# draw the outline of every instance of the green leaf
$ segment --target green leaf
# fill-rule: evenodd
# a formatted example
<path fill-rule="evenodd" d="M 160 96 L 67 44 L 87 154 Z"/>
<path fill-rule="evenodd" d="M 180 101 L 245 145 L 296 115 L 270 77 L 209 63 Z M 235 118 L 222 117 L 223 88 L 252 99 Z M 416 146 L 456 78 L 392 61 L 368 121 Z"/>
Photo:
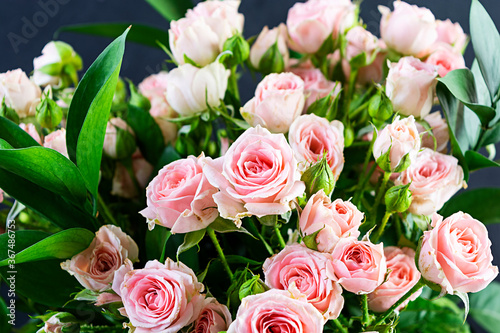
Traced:
<path fill-rule="evenodd" d="M 17 148 L 22 148 L 34 146 L 39 146 L 39 143 L 34 140 L 29 134 L 22 129 L 15 123 L 11 121 L 4 117 L 0 117 L 0 139 L 2 139 L 9 143 L 12 147 Z"/>
<path fill-rule="evenodd" d="M 489 167 L 500 167 L 500 164 L 496 163 L 496 162 L 491 160 L 479 153 L 471 150 L 470 150 L 465 153 L 465 158 L 467 162 L 469 170 L 471 171 Z"/>
<path fill-rule="evenodd" d="M 284 59 L 280 52 L 277 40 L 264 54 L 260 60 L 258 70 L 264 75 L 272 73 L 279 73 L 283 71 L 285 67 Z"/>
<path fill-rule="evenodd" d="M 215 221 L 210 224 L 210 228 L 217 232 L 222 233 L 235 232 L 239 232 L 247 234 L 256 239 L 253 235 L 244 228 L 242 227 L 237 228 L 233 221 L 221 218 L 222 217 L 218 217 Z"/>
<path fill-rule="evenodd" d="M 177 258 L 181 253 L 185 252 L 195 246 L 202 240 L 205 235 L 206 231 L 206 229 L 201 229 L 203 230 L 193 231 L 195 232 L 186 233 L 184 238 L 184 242 L 178 247 L 177 252 Z"/>
<path fill-rule="evenodd" d="M 188 9 L 193 7 L 191 0 L 184 0 L 180 1 L 176 0 L 144 0 L 147 2 L 167 20 L 177 20 L 183 17 Z"/>
<path fill-rule="evenodd" d="M 26 262 L 39 261 L 50 259 L 65 259 L 70 258 L 86 249 L 90 244 L 94 238 L 95 234 L 86 229 L 80 228 L 71 228 L 48 237 L 15 254 L 15 258 L 10 257 L 1 261 L 0 262 L 0 267 L 8 265 L 12 259 L 15 259 L 15 264 L 21 264 Z"/>
<path fill-rule="evenodd" d="M 278 215 L 265 215 L 267 216 L 259 217 L 257 218 L 262 225 L 267 226 L 274 227 L 276 224 L 278 220 Z"/>
<path fill-rule="evenodd" d="M 473 0 L 470 13 L 470 24 L 471 38 L 475 54 L 477 58 L 480 69 L 490 92 L 490 96 L 494 98 L 498 93 L 500 85 L 500 71 L 497 70 L 500 68 L 500 36 L 493 21 L 485 9 L 478 0 Z"/>
<path fill-rule="evenodd" d="M 495 144 L 500 141 L 500 123 L 498 123 L 492 128 L 486 131 L 484 137 L 483 136 L 482 146 L 486 146 L 490 144 Z"/>
<path fill-rule="evenodd" d="M 226 255 L 226 259 L 229 264 L 248 264 L 258 266 L 262 266 L 263 263 L 258 261 L 253 260 L 242 256 L 236 255 Z"/>
<path fill-rule="evenodd" d="M 11 330 L 11 326 L 9 323 L 10 320 L 12 320 L 10 316 L 9 318 L 10 311 L 7 307 L 7 306 L 3 298 L 0 295 L 0 331 L 3 332 L 10 332 Z"/>
<path fill-rule="evenodd" d="M 89 24 L 81 24 L 62 27 L 57 30 L 53 38 L 56 39 L 61 32 L 68 32 L 91 35 L 114 38 L 119 37 L 131 24 L 129 23 L 93 23 Z M 168 45 L 168 32 L 157 28 L 141 24 L 133 24 L 132 23 L 132 28 L 127 37 L 127 41 L 133 42 L 156 48 L 162 49 L 157 42 L 158 41 L 165 45 Z"/>
<path fill-rule="evenodd" d="M 440 214 L 447 217 L 459 211 L 462 211 L 469 214 L 474 218 L 482 222 L 487 225 L 489 224 L 500 223 L 500 205 L 498 205 L 498 198 L 500 198 L 500 188 L 481 188 L 479 189 L 469 190 L 461 193 L 451 198 L 440 211 Z"/>
<path fill-rule="evenodd" d="M 206 267 L 202 272 L 197 275 L 197 278 L 200 283 L 204 283 L 203 282 L 208 272 L 210 266 L 213 260 L 215 260 L 215 257 L 208 262 L 208 263 Z"/>
<path fill-rule="evenodd" d="M 500 326 L 500 282 L 494 281 L 480 292 L 470 294 L 470 316 L 474 318 L 476 322 L 480 324 L 485 330 L 491 333 L 497 333 Z"/>
<path fill-rule="evenodd" d="M 181 157 L 177 152 L 174 147 L 173 148 L 170 144 L 169 146 L 165 147 L 156 165 L 155 169 L 152 173 L 153 176 L 156 176 L 159 170 L 164 166 L 179 159 L 181 159 Z"/>
<path fill-rule="evenodd" d="M 69 157 L 79 168 L 90 192 L 96 197 L 99 178 L 99 172 L 102 155 L 102 151 L 106 127 L 118 78 L 125 46 L 125 39 L 129 30 L 128 28 L 123 34 L 114 41 L 103 51 L 86 72 L 75 91 L 69 110 L 67 122 L 67 145 Z"/>

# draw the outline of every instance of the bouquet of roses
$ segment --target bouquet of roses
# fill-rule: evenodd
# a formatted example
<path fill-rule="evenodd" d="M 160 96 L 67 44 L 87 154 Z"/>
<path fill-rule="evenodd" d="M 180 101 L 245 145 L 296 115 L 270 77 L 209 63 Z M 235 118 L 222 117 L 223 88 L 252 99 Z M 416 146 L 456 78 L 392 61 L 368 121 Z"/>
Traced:
<path fill-rule="evenodd" d="M 368 32 L 358 16 L 359 5 L 347 0 L 309 0 L 289 8 L 287 22 L 247 40 L 242 35 L 244 16 L 238 12 L 239 1 L 205 1 L 190 9 L 189 1 L 148 1 L 171 21 L 168 33 L 151 27 L 116 24 L 70 27 L 65 30 L 118 36 L 100 55 L 79 80 L 82 60 L 70 45 L 60 41 L 49 42 L 35 60 L 31 79 L 20 68 L 0 74 L 0 198 L 5 231 L 0 237 L 0 272 L 8 291 L 0 307 L 0 331 L 6 332 L 16 324 L 16 310 L 32 314 L 21 332 L 237 332 L 470 332 L 465 320 L 469 312 L 487 330 L 494 333 L 500 325 L 497 274 L 486 224 L 499 222 L 499 189 L 489 188 L 456 193 L 467 186 L 470 171 L 495 166 L 495 144 L 500 141 L 500 73 L 500 36 L 487 12 L 477 0 L 471 1 L 471 38 L 476 57 L 471 69 L 466 69 L 463 54 L 469 40 L 458 23 L 436 20 L 431 11 L 398 0 L 392 9 L 381 6 L 381 39 Z M 138 86 L 119 77 L 126 39 L 164 49 L 171 67 L 144 79 Z M 237 81 L 245 68 L 260 79 L 253 98 L 242 103 Z"/>

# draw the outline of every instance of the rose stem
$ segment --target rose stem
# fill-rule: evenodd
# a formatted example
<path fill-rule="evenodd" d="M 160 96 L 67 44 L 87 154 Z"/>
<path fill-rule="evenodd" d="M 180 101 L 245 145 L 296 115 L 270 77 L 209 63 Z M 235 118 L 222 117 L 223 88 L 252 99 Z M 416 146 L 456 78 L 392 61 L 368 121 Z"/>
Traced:
<path fill-rule="evenodd" d="M 286 243 L 283 238 L 279 227 L 278 226 L 277 222 L 274 226 L 274 230 L 279 241 L 280 245 L 283 250 L 284 247 L 285 249 Z"/>
<path fill-rule="evenodd" d="M 389 181 L 391 174 L 390 172 L 384 172 L 382 183 L 379 189 L 373 206 L 372 205 L 371 217 L 374 223 L 375 219 L 376 221 L 377 211 L 378 207 L 384 194 L 387 183 Z"/>
<path fill-rule="evenodd" d="M 404 295 L 380 317 L 374 325 L 379 325 L 383 323 L 397 308 L 413 294 L 416 292 L 425 285 L 423 278 L 421 277 L 419 281 Z"/>
<path fill-rule="evenodd" d="M 271 256 L 275 255 L 274 254 L 274 251 L 266 241 L 264 238 L 264 237 L 257 229 L 253 220 L 250 220 L 249 227 L 250 231 L 253 231 L 258 238 L 262 241 L 266 249 Z"/>
<path fill-rule="evenodd" d="M 370 325 L 370 321 L 368 309 L 368 298 L 366 294 L 362 294 L 364 295 L 361 295 L 362 314 L 362 323 L 365 327 L 369 325 Z"/>
<path fill-rule="evenodd" d="M 111 212 L 104 201 L 99 193 L 98 194 L 98 203 L 100 207 L 102 210 L 104 217 L 112 224 L 121 227 L 114 218 Z"/>
<path fill-rule="evenodd" d="M 225 256 L 219 242 L 218 241 L 216 236 L 214 230 L 209 227 L 208 226 L 207 231 L 207 232 L 213 243 L 216 249 L 224 267 L 229 276 L 232 281 L 233 279 L 233 274 L 229 266 Z"/>
<path fill-rule="evenodd" d="M 340 332 L 344 333 L 348 333 L 348 330 L 342 325 L 338 319 L 334 319 L 332 320 L 333 322 Z"/>
<path fill-rule="evenodd" d="M 355 205 L 359 204 L 359 199 L 362 193 L 367 182 L 373 173 L 376 167 L 376 163 L 375 162 L 367 175 L 367 170 L 369 162 L 372 156 L 374 142 L 376 138 L 376 135 L 373 135 L 373 137 L 371 141 L 364 161 L 363 168 L 362 180 L 359 184 L 358 188 L 356 190 L 354 197 L 353 202 Z"/>
<path fill-rule="evenodd" d="M 388 211 L 386 211 L 380 226 L 376 233 L 375 234 L 372 240 L 373 243 L 377 243 L 379 239 L 382 235 L 389 218 L 392 216 L 392 213 Z"/>

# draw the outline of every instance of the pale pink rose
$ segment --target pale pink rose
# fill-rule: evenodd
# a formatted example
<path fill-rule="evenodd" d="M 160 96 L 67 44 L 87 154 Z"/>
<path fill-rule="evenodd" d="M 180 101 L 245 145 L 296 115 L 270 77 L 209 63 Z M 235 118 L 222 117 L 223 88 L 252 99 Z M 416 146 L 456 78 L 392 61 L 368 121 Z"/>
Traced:
<path fill-rule="evenodd" d="M 424 147 L 432 149 L 442 153 L 446 152 L 449 139 L 449 135 L 448 126 L 445 119 L 441 115 L 440 111 L 436 111 L 426 116 L 423 120 L 427 122 L 432 132 L 432 135 L 429 133 L 427 131 L 420 123 L 416 123 L 417 128 L 421 136 L 421 147 Z"/>
<path fill-rule="evenodd" d="M 380 26 L 381 36 L 388 47 L 404 55 L 422 56 L 426 54 L 432 45 L 438 38 L 438 34 L 436 30 L 436 21 L 434 16 L 430 10 L 426 8 L 421 8 L 402 1 L 394 1 L 394 10 L 392 13 L 389 8 L 382 6 L 378 7 L 382 15 Z"/>
<path fill-rule="evenodd" d="M 468 38 L 459 23 L 453 23 L 448 19 L 444 21 L 438 20 L 436 21 L 437 25 L 437 33 L 438 35 L 437 42 L 445 43 L 453 47 L 453 49 L 460 53 L 464 51 Z"/>
<path fill-rule="evenodd" d="M 133 261 L 138 261 L 138 248 L 133 239 L 122 231 L 119 227 L 112 225 L 104 225 L 96 232 L 96 236 L 90 245 L 87 249 L 61 264 L 62 269 L 75 276 L 82 286 L 93 291 L 104 291 L 110 289 L 112 284 L 115 272 L 124 265 L 126 259 Z"/>
<path fill-rule="evenodd" d="M 0 203 L 3 202 L 4 198 L 4 194 L 3 196 L 4 191 L 0 188 Z"/>
<path fill-rule="evenodd" d="M 209 23 L 214 28 L 213 30 L 220 33 L 224 31 L 228 31 L 232 33 L 228 36 L 230 37 L 235 33 L 241 33 L 243 30 L 244 22 L 244 18 L 243 14 L 237 12 L 240 5 L 241 1 L 237 0 L 226 0 L 222 1 L 216 0 L 209 0 L 197 4 L 193 9 L 189 9 L 186 14 L 186 18 L 198 18 L 202 17 L 206 19 L 210 19 Z"/>
<path fill-rule="evenodd" d="M 292 151 L 283 134 L 272 134 L 267 130 L 259 126 L 246 130 L 230 147 L 224 156 L 216 159 L 206 158 L 205 162 L 204 171 L 209 182 L 220 190 L 213 197 L 220 214 L 224 218 L 233 220 L 238 227 L 243 217 L 254 215 L 260 217 L 268 215 L 283 214 L 291 210 L 290 204 L 292 200 L 304 193 L 305 185 L 300 179 L 300 174 L 297 168 L 297 163 Z"/>
<path fill-rule="evenodd" d="M 498 267 L 492 265 L 491 242 L 488 236 L 488 232 L 483 223 L 462 212 L 458 212 L 443 220 L 442 216 L 434 214 L 432 218 L 432 230 L 424 232 L 418 259 L 418 265 L 423 277 L 428 281 L 438 284 L 448 293 L 461 292 L 465 293 L 481 291 L 498 275 Z"/>
<path fill-rule="evenodd" d="M 68 155 L 66 143 L 66 131 L 63 127 L 62 129 L 58 130 L 55 131 L 46 136 L 45 136 L 43 145 L 44 147 L 53 149 L 57 151 L 63 155 L 69 158 Z"/>
<path fill-rule="evenodd" d="M 169 119 L 161 117 L 158 117 L 154 118 L 162 133 L 165 145 L 169 145 L 170 143 L 174 144 L 176 140 L 177 136 L 178 129 L 176 124 L 170 121 Z"/>
<path fill-rule="evenodd" d="M 266 333 L 272 330 L 275 332 L 286 332 L 319 333 L 323 331 L 324 321 L 323 317 L 320 312 L 315 309 L 314 306 L 307 302 L 304 297 L 298 297 L 293 295 L 288 291 L 272 289 L 263 293 L 245 297 L 237 311 L 236 319 L 230 326 L 227 333 Z"/>
<path fill-rule="evenodd" d="M 400 164 L 407 154 L 410 161 L 415 161 L 418 152 L 421 144 L 420 136 L 413 116 L 401 119 L 397 115 L 392 123 L 387 125 L 378 134 L 373 146 L 373 154 L 376 161 L 383 155 L 389 151 L 390 166 L 391 170 L 395 170 Z"/>
<path fill-rule="evenodd" d="M 396 63 L 390 63 L 386 84 L 386 93 L 392 102 L 395 111 L 407 116 L 411 115 L 422 118 L 429 114 L 433 104 L 437 73 L 437 69 L 435 66 L 421 62 L 420 60 L 412 57 L 403 57 Z"/>
<path fill-rule="evenodd" d="M 288 135 L 290 145 L 293 150 L 298 163 L 299 171 L 304 172 L 310 165 L 314 164 L 323 158 L 324 153 L 326 153 L 326 159 L 336 180 L 342 171 L 344 164 L 344 158 L 343 154 L 344 146 L 343 124 L 337 120 L 329 122 L 324 118 L 309 113 L 309 115 L 302 115 L 293 122 Z"/>
<path fill-rule="evenodd" d="M 260 125 L 265 128 L 274 133 L 287 133 L 292 122 L 303 112 L 305 99 L 304 90 L 304 81 L 298 76 L 292 73 L 273 73 L 266 76 L 258 85 L 255 92 L 255 96 L 244 105 L 240 112 L 244 119 L 253 127 Z"/>
<path fill-rule="evenodd" d="M 170 229 L 172 233 L 186 233 L 206 228 L 211 223 L 214 221 L 218 214 L 212 195 L 218 191 L 208 181 L 202 167 L 202 159 L 205 157 L 202 155 L 197 158 L 193 156 L 172 162 L 161 169 L 158 174 L 149 184 L 146 191 L 147 203 L 147 207 L 140 212 L 148 221 L 151 230 L 156 223 Z"/>
<path fill-rule="evenodd" d="M 462 54 L 456 51 L 450 46 L 446 44 L 438 44 L 432 52 L 424 62 L 437 67 L 437 70 L 440 77 L 444 77 L 449 72 L 456 69 L 466 68 L 465 62 L 464 58 Z"/>
<path fill-rule="evenodd" d="M 36 107 L 40 101 L 41 93 L 41 89 L 31 80 L 28 77 L 21 69 L 16 69 L 4 73 L 0 73 L 0 104 L 4 98 L 7 106 L 15 110 L 19 117 L 23 118 L 31 116 L 35 116 L 36 111 Z"/>
<path fill-rule="evenodd" d="M 135 184 L 124 165 L 117 161 L 114 176 L 112 182 L 112 187 L 111 194 L 129 199 L 137 197 L 139 194 Z M 143 158 L 143 157 L 138 150 L 132 157 L 132 168 L 139 186 L 145 188 L 150 178 L 151 174 L 154 169 L 152 165 Z"/>
<path fill-rule="evenodd" d="M 39 70 L 43 67 L 48 65 L 61 63 L 62 60 L 56 45 L 53 41 L 51 41 L 43 47 L 41 56 L 34 58 L 33 63 L 34 69 L 33 76 L 33 80 L 37 85 L 42 86 L 50 85 L 53 86 L 58 86 L 61 82 L 59 77 L 50 75 Z"/>
<path fill-rule="evenodd" d="M 278 47 L 279 52 L 283 58 L 285 68 L 288 67 L 289 61 L 289 51 L 286 43 L 287 39 L 287 30 L 286 26 L 282 22 L 279 26 L 274 28 L 270 30 L 267 26 L 264 27 L 251 47 L 249 57 L 250 61 L 254 68 L 259 69 L 260 67 L 259 65 L 262 58 L 271 47 L 276 43 Z"/>
<path fill-rule="evenodd" d="M 382 243 L 376 245 L 368 241 L 359 241 L 353 237 L 347 237 L 339 240 L 332 253 L 333 260 L 331 264 L 332 271 L 343 288 L 356 294 L 367 294 L 373 292 L 384 280 L 385 275 L 387 271 L 387 266 Z"/>
<path fill-rule="evenodd" d="M 418 153 L 417 158 L 400 176 L 394 184 L 399 185 L 411 183 L 409 188 L 412 193 L 412 202 L 409 211 L 414 214 L 419 215 L 430 215 L 439 210 L 457 191 L 466 186 L 462 168 L 455 157 L 435 152 L 431 149 L 425 148 Z"/>
<path fill-rule="evenodd" d="M 339 0 L 335 1 L 325 0 L 311 0 L 304 3 L 297 3 L 289 10 L 286 22 L 290 38 L 289 46 L 294 50 L 301 53 L 314 53 L 318 51 L 327 38 L 331 38 L 332 35 L 335 40 L 341 32 L 350 27 L 355 23 L 356 17 L 355 11 L 357 7 L 349 0 Z"/>
<path fill-rule="evenodd" d="M 307 98 L 304 107 L 303 113 L 305 113 L 311 104 L 313 104 L 317 100 L 323 98 L 327 96 L 331 93 L 334 98 L 337 96 L 341 89 L 341 85 L 339 82 L 335 82 L 327 80 L 320 70 L 315 68 L 308 69 L 298 67 L 300 68 L 291 68 L 290 71 L 301 78 L 304 82 L 304 92 Z"/>
<path fill-rule="evenodd" d="M 105 293 L 101 293 L 97 296 L 97 300 L 96 303 L 94 303 L 95 306 L 100 307 L 100 306 L 109 304 L 117 302 L 121 302 L 121 297 L 116 294 L 112 293 L 104 292 Z"/>
<path fill-rule="evenodd" d="M 204 302 L 205 304 L 200 313 L 189 333 L 218 333 L 222 331 L 226 331 L 231 323 L 232 322 L 231 315 L 228 309 L 225 305 L 218 303 L 216 299 L 212 297 L 208 297 Z"/>
<path fill-rule="evenodd" d="M 139 333 L 161 332 L 166 333 L 176 333 L 197 319 L 204 304 L 204 296 L 200 294 L 204 289 L 203 284 L 199 283 L 193 271 L 187 266 L 180 262 L 175 262 L 168 258 L 166 262 L 162 264 L 156 260 L 147 262 L 144 268 L 130 271 L 125 274 L 119 288 L 119 295 L 122 299 L 124 306 L 122 313 L 129 318 L 131 325 L 135 328 L 134 332 Z"/>
<path fill-rule="evenodd" d="M 300 244 L 287 245 L 282 251 L 270 258 L 266 259 L 262 268 L 265 276 L 265 284 L 271 288 L 298 292 L 306 296 L 308 302 L 324 315 L 325 321 L 337 318 L 344 305 L 344 300 L 342 296 L 342 288 L 335 282 L 333 277 L 327 271 L 327 263 L 332 260 L 330 254 L 323 253 L 312 250 Z"/>
<path fill-rule="evenodd" d="M 359 229 L 365 215 L 357 209 L 357 207 L 350 202 L 337 199 L 332 203 L 330 198 L 321 190 L 310 198 L 299 217 L 299 225 L 301 232 L 305 235 L 310 235 L 320 230 L 316 237 L 318 251 L 331 253 L 341 237 L 353 237 L 357 238 L 360 234 Z"/>
<path fill-rule="evenodd" d="M 183 116 L 190 116 L 208 109 L 207 104 L 212 107 L 216 107 L 220 105 L 220 101 L 224 98 L 227 87 L 230 71 L 225 69 L 224 65 L 218 62 L 214 62 L 202 68 L 198 68 L 190 64 L 186 64 L 178 67 L 170 71 L 167 78 L 167 93 L 166 97 L 169 104 L 176 112 Z"/>
<path fill-rule="evenodd" d="M 24 123 L 20 123 L 19 125 L 21 129 L 22 129 L 30 135 L 35 141 L 41 145 L 42 145 L 42 141 L 38 132 L 34 124 L 30 123 L 26 124 Z"/>
<path fill-rule="evenodd" d="M 75 332 L 80 332 L 80 326 L 78 322 L 77 324 L 77 320 L 72 314 L 65 312 L 59 312 L 54 314 L 50 318 L 45 321 L 44 326 L 37 331 L 37 333 L 54 333 Z"/>
<path fill-rule="evenodd" d="M 415 262 L 415 250 L 406 247 L 402 248 L 391 246 L 384 248 L 384 252 L 386 259 L 389 272 L 387 280 L 374 291 L 368 295 L 368 304 L 370 309 L 375 312 L 383 312 L 388 310 L 394 304 L 420 280 L 420 273 L 417 268 Z M 409 302 L 418 298 L 422 291 L 422 288 L 398 307 L 398 311 L 405 307 Z"/>
<path fill-rule="evenodd" d="M 386 62 L 386 57 L 387 55 L 385 51 L 379 51 L 375 57 L 374 61 L 369 65 L 362 67 L 358 70 L 358 73 L 356 82 L 363 85 L 381 82 L 384 78 L 384 65 Z"/>
<path fill-rule="evenodd" d="M 118 137 L 117 134 L 118 128 L 122 130 L 127 131 L 131 134 L 134 135 L 133 131 L 127 123 L 123 119 L 115 117 L 110 119 L 107 124 L 105 136 L 103 146 L 103 152 L 108 156 L 114 159 L 117 159 L 119 155 L 119 152 L 117 152 Z"/>

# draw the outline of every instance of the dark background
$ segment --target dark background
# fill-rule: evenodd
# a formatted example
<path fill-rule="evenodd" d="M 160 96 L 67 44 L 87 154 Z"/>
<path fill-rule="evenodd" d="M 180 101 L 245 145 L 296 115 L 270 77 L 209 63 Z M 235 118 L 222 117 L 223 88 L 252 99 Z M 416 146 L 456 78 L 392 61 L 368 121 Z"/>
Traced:
<path fill-rule="evenodd" d="M 144 1 L 137 0 L 0 0 L 0 73 L 12 69 L 21 68 L 29 74 L 33 69 L 33 58 L 39 56 L 44 45 L 52 39 L 54 34 L 59 27 L 67 25 L 96 22 L 111 22 L 142 23 L 166 30 L 170 26 L 157 12 Z M 247 38 L 259 33 L 263 26 L 273 27 L 286 20 L 288 9 L 297 1 L 291 0 L 243 0 L 239 11 L 245 15 L 245 27 L 244 34 Z M 127 46 L 120 76 L 130 78 L 137 84 L 145 77 L 160 70 L 166 58 L 165 53 L 160 50 L 130 43 Z M 469 16 L 470 0 L 426 0 L 407 2 L 430 8 L 438 20 L 449 18 L 454 22 L 459 22 L 467 34 L 469 30 Z M 70 43 L 81 56 L 86 69 L 109 43 L 109 39 L 69 33 L 63 33 L 59 36 L 60 40 Z M 378 4 L 392 7 L 392 1 L 382 0 L 365 0 L 361 5 L 361 17 L 371 32 L 379 37 L 379 27 L 380 15 L 377 9 Z M 475 172 L 470 177 L 469 188 L 488 187 L 500 187 L 500 169 L 489 168 Z M 488 227 L 493 244 L 494 263 L 500 266 L 500 225 L 493 225 Z M 243 103 L 253 96 L 256 83 L 249 75 L 245 75 L 240 86 Z M 496 14 L 500 11 L 500 2 L 496 0 L 482 0 L 481 2 L 499 26 L 500 20 Z M 473 58 L 472 46 L 469 45 L 465 55 L 467 66 L 471 65 Z M 14 34 L 23 38 L 23 43 L 15 47 L 9 39 Z M 50 8 L 51 14 L 47 15 L 43 7 Z M 34 29 L 26 29 L 31 24 Z M 500 146 L 496 146 L 500 155 Z"/>

